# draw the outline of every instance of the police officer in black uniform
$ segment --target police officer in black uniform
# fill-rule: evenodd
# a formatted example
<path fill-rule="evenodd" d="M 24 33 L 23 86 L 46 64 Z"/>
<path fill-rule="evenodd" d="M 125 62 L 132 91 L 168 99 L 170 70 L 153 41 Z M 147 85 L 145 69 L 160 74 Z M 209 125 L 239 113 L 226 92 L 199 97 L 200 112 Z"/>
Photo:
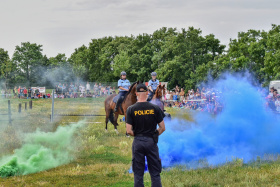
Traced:
<path fill-rule="evenodd" d="M 134 174 L 134 187 L 144 187 L 143 178 L 145 166 L 145 155 L 147 159 L 149 172 L 151 176 L 152 186 L 155 187 L 162 187 L 161 182 L 160 175 L 162 167 L 157 144 L 158 140 L 158 136 L 165 131 L 165 126 L 163 118 L 165 116 L 161 109 L 158 106 L 151 103 L 147 102 L 148 91 L 147 87 L 143 84 L 138 84 L 136 89 L 136 93 L 138 100 L 135 104 L 131 106 L 127 109 L 126 124 L 126 128 L 128 135 L 135 136 L 132 147 L 132 167 Z M 159 126 L 157 129 L 157 125 Z"/>

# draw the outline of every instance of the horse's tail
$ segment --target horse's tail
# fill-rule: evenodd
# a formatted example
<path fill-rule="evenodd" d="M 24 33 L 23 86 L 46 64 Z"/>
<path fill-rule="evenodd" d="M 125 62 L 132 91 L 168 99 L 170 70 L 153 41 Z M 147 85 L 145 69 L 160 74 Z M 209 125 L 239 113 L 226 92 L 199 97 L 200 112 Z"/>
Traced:
<path fill-rule="evenodd" d="M 110 109 L 109 120 L 113 125 L 114 123 L 114 113 L 112 109 Z"/>

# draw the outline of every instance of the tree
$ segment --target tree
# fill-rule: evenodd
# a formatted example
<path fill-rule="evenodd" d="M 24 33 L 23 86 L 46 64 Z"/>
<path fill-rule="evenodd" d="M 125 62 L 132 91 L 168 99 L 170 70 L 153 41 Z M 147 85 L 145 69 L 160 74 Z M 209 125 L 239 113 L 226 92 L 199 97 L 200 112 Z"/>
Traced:
<path fill-rule="evenodd" d="M 15 63 L 14 65 L 12 62 L 8 54 L 8 51 L 6 51 L 2 48 L 0 48 L 0 79 L 4 79 L 5 85 L 5 89 L 9 88 L 8 87 L 8 84 L 12 81 L 13 73 L 16 69 Z"/>
<path fill-rule="evenodd" d="M 31 83 L 36 81 L 36 71 L 35 73 L 36 66 L 40 66 L 42 61 L 43 56 L 42 53 L 42 45 L 39 45 L 35 43 L 25 42 L 20 45 L 21 46 L 16 46 L 15 52 L 14 52 L 12 60 L 17 66 L 18 68 L 18 73 L 23 77 L 23 81 L 27 81 L 30 86 L 31 84 Z"/>
<path fill-rule="evenodd" d="M 265 81 L 265 85 L 268 85 L 269 81 L 274 80 L 279 80 L 280 78 L 280 25 L 272 25 L 272 29 L 268 32 L 267 36 L 267 40 L 266 45 L 267 47 L 264 59 L 264 66 L 262 69 L 263 74 L 264 72 Z"/>
<path fill-rule="evenodd" d="M 6 63 L 6 62 L 10 60 L 8 53 L 8 51 L 6 51 L 2 48 L 0 48 L 0 66 L 1 72 L 0 70 L 0 75 L 2 78 L 4 73 L 5 75 L 5 67 L 4 67 Z"/>
<path fill-rule="evenodd" d="M 87 63 L 88 57 L 88 48 L 84 45 L 77 49 L 75 49 L 75 51 L 71 56 L 69 59 L 69 61 L 73 68 L 73 73 L 74 71 L 75 76 L 79 77 L 85 80 L 88 80 L 89 76 L 88 75 Z"/>

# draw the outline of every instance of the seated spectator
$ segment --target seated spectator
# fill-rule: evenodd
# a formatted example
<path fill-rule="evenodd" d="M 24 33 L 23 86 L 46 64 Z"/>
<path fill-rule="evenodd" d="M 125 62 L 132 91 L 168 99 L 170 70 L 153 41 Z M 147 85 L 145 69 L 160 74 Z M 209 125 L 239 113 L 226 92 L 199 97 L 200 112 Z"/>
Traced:
<path fill-rule="evenodd" d="M 68 91 L 65 95 L 65 98 L 70 98 L 69 92 Z"/>
<path fill-rule="evenodd" d="M 38 98 L 39 92 L 39 90 L 37 89 L 35 89 L 35 94 Z"/>
<path fill-rule="evenodd" d="M 189 96 L 189 100 L 193 100 L 194 99 L 194 95 L 193 90 L 191 90 Z"/>

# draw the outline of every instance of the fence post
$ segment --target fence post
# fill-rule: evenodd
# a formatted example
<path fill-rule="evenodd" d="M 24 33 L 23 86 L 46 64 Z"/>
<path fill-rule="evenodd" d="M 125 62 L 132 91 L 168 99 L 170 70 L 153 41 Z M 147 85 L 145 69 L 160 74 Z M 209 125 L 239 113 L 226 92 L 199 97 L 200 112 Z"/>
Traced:
<path fill-rule="evenodd" d="M 18 110 L 19 113 L 21 113 L 21 103 L 19 103 Z"/>
<path fill-rule="evenodd" d="M 52 90 L 52 102 L 51 115 L 51 122 L 53 122 L 54 114 L 54 90 Z"/>
<path fill-rule="evenodd" d="M 25 110 L 27 110 L 27 102 L 25 102 Z"/>
<path fill-rule="evenodd" d="M 29 103 L 29 109 L 32 109 L 32 100 L 30 100 Z"/>
<path fill-rule="evenodd" d="M 12 121 L 11 118 L 11 111 L 10 100 L 8 100 L 8 115 L 9 119 L 9 123 L 10 125 Z"/>

